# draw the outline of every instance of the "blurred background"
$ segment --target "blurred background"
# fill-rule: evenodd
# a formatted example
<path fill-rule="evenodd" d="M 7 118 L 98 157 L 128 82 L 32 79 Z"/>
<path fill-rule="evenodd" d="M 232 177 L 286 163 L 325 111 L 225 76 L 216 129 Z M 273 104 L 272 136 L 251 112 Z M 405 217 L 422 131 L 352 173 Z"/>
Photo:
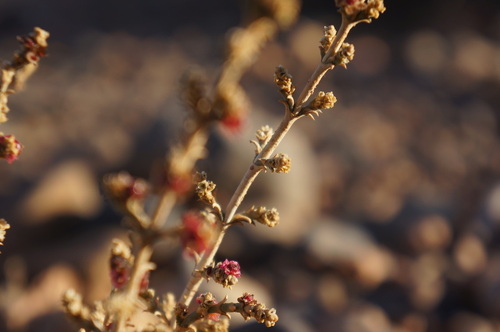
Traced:
<path fill-rule="evenodd" d="M 494 0 L 386 1 L 387 12 L 371 24 L 359 25 L 348 39 L 356 46 L 356 57 L 346 70 L 339 68 L 327 75 L 319 88 L 337 95 L 337 105 L 317 120 L 300 120 L 278 150 L 292 157 L 292 170 L 288 175 L 262 174 L 243 205 L 260 204 L 279 209 L 281 224 L 272 230 L 262 226 L 231 229 L 220 251 L 220 257 L 239 260 L 244 275 L 229 295 L 232 301 L 247 290 L 268 305 L 276 307 L 281 319 L 273 331 L 306 332 L 500 332 L 500 3 Z M 0 127 L 2 132 L 16 135 L 26 148 L 15 164 L 0 163 L 0 216 L 11 224 L 0 257 L 0 331 L 77 331 L 61 312 L 61 294 L 70 287 L 81 291 L 87 303 L 107 297 L 110 290 L 107 261 L 112 237 L 126 235 L 120 217 L 102 194 L 101 179 L 105 173 L 123 170 L 149 179 L 182 126 L 185 111 L 179 96 L 179 81 L 184 71 L 197 66 L 214 79 L 223 60 L 226 32 L 241 22 L 241 1 L 122 1 L 2 0 L 0 4 L 0 58 L 8 60 L 18 48 L 15 36 L 28 34 L 37 25 L 50 32 L 49 53 L 23 91 L 10 97 L 9 121 Z M 198 164 L 217 184 L 219 201 L 226 203 L 253 156 L 253 146 L 247 143 L 262 124 L 277 125 L 283 110 L 272 78 L 276 64 L 287 66 L 299 91 L 319 61 L 318 43 L 324 26 L 341 22 L 332 0 L 307 0 L 298 23 L 269 43 L 242 82 L 253 105 L 242 132 L 232 135 L 215 127 L 208 144 L 210 156 Z M 157 249 L 158 271 L 152 274 L 152 284 L 159 292 L 174 291 L 178 296 L 194 263 L 183 258 L 172 243 Z M 256 331 L 262 327 L 233 320 L 232 331 Z M 214 288 L 220 300 L 227 291 Z"/>

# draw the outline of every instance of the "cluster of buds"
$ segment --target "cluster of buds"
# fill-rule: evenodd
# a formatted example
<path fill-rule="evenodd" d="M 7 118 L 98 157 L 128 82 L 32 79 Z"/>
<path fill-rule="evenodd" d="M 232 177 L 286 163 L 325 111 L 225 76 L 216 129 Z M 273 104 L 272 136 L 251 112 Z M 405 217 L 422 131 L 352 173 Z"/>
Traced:
<path fill-rule="evenodd" d="M 35 27 L 33 32 L 27 36 L 20 36 L 17 38 L 23 47 L 22 51 L 16 54 L 13 61 L 12 66 L 15 67 L 21 66 L 28 63 L 37 63 L 41 57 L 46 55 L 47 44 L 47 40 L 50 35 L 48 32 L 38 27 Z"/>
<path fill-rule="evenodd" d="M 384 5 L 383 0 L 336 0 L 336 4 L 339 9 L 339 12 L 351 22 L 371 22 L 371 19 L 377 19 L 386 9 Z"/>
<path fill-rule="evenodd" d="M 269 126 L 267 124 L 256 131 L 256 140 L 249 141 L 255 145 L 255 154 L 257 155 L 261 152 L 263 147 L 267 144 L 273 135 L 275 131 Z"/>
<path fill-rule="evenodd" d="M 227 298 L 225 298 L 221 301 L 217 302 L 214 296 L 210 293 L 199 294 L 196 301 L 199 305 L 195 312 L 188 313 L 186 306 L 177 306 L 176 311 L 177 320 L 180 326 L 184 328 L 190 326 L 197 321 L 202 319 L 217 320 L 221 314 L 230 318 L 229 313 L 239 313 L 246 320 L 253 318 L 260 323 L 264 323 L 267 327 L 271 327 L 275 325 L 279 318 L 274 308 L 268 308 L 263 304 L 254 299 L 253 294 L 245 293 L 237 299 L 237 303 L 226 302 Z M 221 328 L 224 326 L 218 326 Z"/>
<path fill-rule="evenodd" d="M 142 228 L 146 228 L 150 221 L 143 209 L 143 201 L 149 191 L 149 186 L 145 180 L 133 177 L 128 172 L 120 172 L 106 175 L 103 180 L 104 188 L 112 202 L 118 209 L 134 217 L 134 220 L 137 221 Z"/>
<path fill-rule="evenodd" d="M 341 66 L 345 68 L 348 63 L 353 60 L 355 50 L 354 45 L 347 43 L 343 43 L 340 49 L 335 55 L 333 60 L 333 64 Z"/>
<path fill-rule="evenodd" d="M 9 163 L 11 163 L 17 159 L 21 152 L 23 148 L 22 144 L 12 135 L 4 135 L 0 132 L 0 158 L 5 159 Z"/>
<path fill-rule="evenodd" d="M 195 191 L 200 201 L 204 202 L 205 204 L 210 205 L 213 211 L 219 218 L 221 220 L 223 219 L 222 212 L 222 207 L 218 204 L 214 195 L 214 192 L 216 188 L 216 184 L 214 182 L 207 180 L 207 176 L 205 172 L 197 172 L 194 179 L 196 186 Z"/>
<path fill-rule="evenodd" d="M 72 318 L 80 323 L 89 321 L 91 314 L 91 310 L 83 303 L 81 295 L 73 289 L 69 289 L 64 293 L 62 301 L 63 302 L 63 306 L 67 314 Z"/>
<path fill-rule="evenodd" d="M 10 226 L 5 219 L 0 219 L 0 245 L 3 245 L 4 239 L 5 241 L 6 230 L 10 228 Z"/>
<path fill-rule="evenodd" d="M 63 294 L 62 305 L 67 315 L 81 326 L 80 331 L 84 332 L 87 331 L 107 331 L 111 330 L 112 324 L 110 316 L 106 314 L 103 303 L 97 300 L 91 308 L 82 302 L 82 296 L 73 289 L 69 289 Z"/>
<path fill-rule="evenodd" d="M 295 90 L 295 87 L 292 82 L 292 77 L 287 71 L 285 67 L 280 65 L 276 67 L 274 77 L 275 84 L 278 86 L 280 92 L 286 99 L 286 101 L 291 109 L 293 106 L 293 98 L 292 96 Z"/>
<path fill-rule="evenodd" d="M 307 105 L 300 110 L 300 115 L 306 115 L 314 119 L 314 116 L 318 116 L 323 110 L 333 108 L 337 100 L 335 96 L 334 96 L 332 92 L 326 92 L 320 91 Z"/>
<path fill-rule="evenodd" d="M 247 222 L 251 224 L 255 224 L 256 222 L 260 223 L 269 227 L 274 227 L 278 225 L 280 217 L 279 218 L 279 213 L 276 208 L 269 209 L 263 206 L 257 207 L 253 206 L 244 213 L 245 214 L 235 216 L 235 219 Z"/>
<path fill-rule="evenodd" d="M 203 214 L 197 211 L 187 211 L 182 217 L 182 226 L 180 234 L 180 239 L 183 247 L 187 253 L 191 255 L 195 254 L 201 254 L 211 247 L 213 243 L 216 231 L 214 222 L 210 218 L 210 214 Z"/>
<path fill-rule="evenodd" d="M 329 26 L 325 26 L 324 29 L 324 35 L 322 39 L 320 41 L 320 46 L 319 46 L 321 57 L 322 59 L 326 55 L 331 46 L 336 35 L 336 31 L 335 26 L 331 25 Z"/>
<path fill-rule="evenodd" d="M 122 241 L 115 238 L 112 243 L 111 256 L 109 261 L 110 267 L 110 272 L 111 282 L 114 289 L 120 290 L 124 288 L 130 277 L 131 270 L 133 263 L 134 258 L 132 254 L 129 246 Z"/>
<path fill-rule="evenodd" d="M 239 263 L 235 261 L 226 259 L 223 261 L 218 263 L 213 266 L 209 266 L 204 269 L 200 272 L 202 277 L 208 280 L 213 279 L 215 282 L 220 284 L 224 287 L 230 288 L 238 282 L 238 280 L 241 276 L 241 272 Z"/>
<path fill-rule="evenodd" d="M 21 88 L 28 77 L 33 73 L 37 66 L 40 57 L 45 56 L 47 47 L 47 40 L 49 36 L 48 32 L 40 28 L 36 27 L 30 35 L 26 36 L 18 37 L 18 41 L 21 43 L 22 49 L 14 55 L 13 59 L 1 66 L 0 87 L 0 122 L 4 122 L 7 120 L 6 115 L 9 110 L 7 103 L 8 95 Z"/>
<path fill-rule="evenodd" d="M 245 320 L 252 318 L 256 319 L 256 321 L 260 323 L 265 323 L 266 327 L 271 327 L 275 325 L 279 318 L 274 308 L 269 309 L 263 304 L 255 300 L 253 294 L 246 293 L 237 299 L 242 307 L 240 313 Z"/>
<path fill-rule="evenodd" d="M 260 166 L 264 166 L 265 169 L 270 171 L 274 173 L 287 173 L 290 171 L 291 167 L 291 160 L 287 155 L 282 153 L 277 153 L 273 158 L 265 159 L 264 158 L 260 159 L 255 163 Z"/>
<path fill-rule="evenodd" d="M 196 186 L 195 191 L 201 201 L 209 205 L 215 204 L 216 200 L 213 194 L 214 189 L 215 191 L 216 185 L 214 182 L 207 180 L 207 176 L 205 172 L 201 172 L 196 174 L 195 179 Z"/>
<path fill-rule="evenodd" d="M 110 271 L 111 283 L 114 290 L 123 290 L 130 279 L 132 268 L 134 261 L 134 256 L 132 255 L 130 246 L 118 239 L 114 239 L 112 243 L 111 254 L 109 262 L 110 266 Z M 143 294 L 147 292 L 149 285 L 149 277 L 150 273 L 148 269 L 144 274 L 139 283 L 139 294 Z"/>
<path fill-rule="evenodd" d="M 207 293 L 201 294 L 196 298 L 196 301 L 199 305 L 196 311 L 197 314 L 202 318 L 207 318 L 211 320 L 215 320 L 215 321 L 219 320 L 220 314 L 221 313 L 215 312 L 209 312 L 210 308 L 211 308 L 216 305 L 219 304 L 215 298 L 212 293 L 208 292 Z"/>

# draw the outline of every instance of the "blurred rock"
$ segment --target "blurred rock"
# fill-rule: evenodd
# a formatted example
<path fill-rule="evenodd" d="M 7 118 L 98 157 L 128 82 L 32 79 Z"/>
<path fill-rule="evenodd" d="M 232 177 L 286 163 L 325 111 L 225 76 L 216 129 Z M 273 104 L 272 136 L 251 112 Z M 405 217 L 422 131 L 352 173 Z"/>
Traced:
<path fill-rule="evenodd" d="M 428 253 L 421 255 L 412 263 L 410 273 L 409 287 L 410 297 L 415 307 L 422 310 L 431 310 L 435 308 L 444 295 L 445 289 L 445 281 L 444 276 L 449 264 L 446 258 L 443 254 L 435 253 Z"/>
<path fill-rule="evenodd" d="M 449 322 L 449 331 L 452 332 L 495 332 L 497 331 L 491 323 L 485 318 L 473 313 L 469 312 L 459 312 L 452 317 Z"/>
<path fill-rule="evenodd" d="M 486 267 L 488 260 L 486 249 L 480 238 L 473 234 L 468 233 L 460 237 L 455 245 L 453 252 L 454 261 L 461 271 L 469 275 L 476 275 L 482 272 Z"/>
<path fill-rule="evenodd" d="M 452 231 L 448 221 L 440 215 L 430 215 L 422 218 L 412 224 L 407 231 L 407 236 L 411 246 L 417 252 L 432 250 L 444 250 L 451 243 Z"/>
<path fill-rule="evenodd" d="M 8 306 L 4 307 L 8 310 L 6 313 L 8 326 L 12 330 L 22 329 L 25 325 L 33 319 L 39 316 L 56 311 L 61 310 L 61 301 L 63 293 L 70 288 L 79 289 L 81 286 L 77 273 L 71 268 L 65 265 L 53 265 L 39 275 L 33 283 L 15 298 L 11 298 Z"/>
<path fill-rule="evenodd" d="M 349 332 L 390 332 L 392 328 L 389 318 L 386 315 L 383 310 L 376 306 L 366 303 L 360 303 L 353 306 L 348 312 L 344 319 L 342 331 Z"/>
<path fill-rule="evenodd" d="M 395 266 L 395 262 L 389 252 L 375 244 L 369 234 L 361 228 L 351 223 L 342 222 L 331 220 L 325 220 L 312 227 L 306 239 L 306 245 L 308 252 L 324 264 L 332 266 L 334 265 L 346 269 L 352 273 L 357 282 L 366 287 L 370 288 L 375 287 L 393 274 Z"/>
<path fill-rule="evenodd" d="M 88 218 L 94 216 L 100 209 L 102 201 L 97 180 L 90 169 L 85 162 L 76 160 L 69 160 L 53 168 L 27 196 L 25 200 L 20 204 L 19 209 L 20 218 L 25 222 L 34 223 L 44 221 L 62 215 L 75 215 Z"/>

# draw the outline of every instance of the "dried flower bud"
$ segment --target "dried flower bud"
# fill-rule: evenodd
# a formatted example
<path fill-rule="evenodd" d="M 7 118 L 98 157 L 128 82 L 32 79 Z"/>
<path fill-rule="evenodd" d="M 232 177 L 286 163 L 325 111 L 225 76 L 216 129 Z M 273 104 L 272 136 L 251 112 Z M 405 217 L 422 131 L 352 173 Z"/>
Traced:
<path fill-rule="evenodd" d="M 0 123 L 6 122 L 7 118 L 6 114 L 9 112 L 9 108 L 7 104 L 8 102 L 8 95 L 12 93 L 12 92 L 9 88 L 14 78 L 15 72 L 14 68 L 5 68 L 1 70 L 0 83 Z"/>
<path fill-rule="evenodd" d="M 135 200 L 141 200 L 145 197 L 148 192 L 148 186 L 145 180 L 132 177 L 129 173 L 125 172 L 118 172 L 120 173 L 109 174 L 105 176 L 103 180 L 104 186 L 108 194 L 112 200 L 116 203 L 120 205 L 126 204 L 127 201 L 132 199 Z"/>
<path fill-rule="evenodd" d="M 332 92 L 328 92 L 326 93 L 322 91 L 320 91 L 314 99 L 310 101 L 310 102 L 305 108 L 305 115 L 309 112 L 319 111 L 321 110 L 333 108 L 335 103 L 337 100 L 335 96 L 334 96 Z"/>
<path fill-rule="evenodd" d="M 131 270 L 134 258 L 131 252 L 130 246 L 126 244 L 122 241 L 118 239 L 114 239 L 112 244 L 110 262 L 110 268 L 111 280 L 113 288 L 118 289 L 123 289 L 130 277 Z"/>
<path fill-rule="evenodd" d="M 336 4 L 339 9 L 339 12 L 344 16 L 351 22 L 369 22 L 373 19 L 377 19 L 386 9 L 384 5 L 383 0 L 336 0 Z"/>
<path fill-rule="evenodd" d="M 353 60 L 355 50 L 354 45 L 347 43 L 343 43 L 341 47 L 338 52 L 334 55 L 333 64 L 341 66 L 345 68 L 348 63 Z"/>
<path fill-rule="evenodd" d="M 235 261 L 230 261 L 226 259 L 222 262 L 217 263 L 215 266 L 209 266 L 204 269 L 200 271 L 202 277 L 208 280 L 213 279 L 216 283 L 220 284 L 224 287 L 230 288 L 238 282 L 238 280 L 241 276 L 241 272 L 239 263 Z"/>
<path fill-rule="evenodd" d="M 276 84 L 279 88 L 280 93 L 286 98 L 289 98 L 293 94 L 295 90 L 295 86 L 292 83 L 292 77 L 283 66 L 280 65 L 276 67 L 274 79 Z"/>
<path fill-rule="evenodd" d="M 328 51 L 331 46 L 334 39 L 336 35 L 336 31 L 335 26 L 331 25 L 329 26 L 325 26 L 324 29 L 324 36 L 320 41 L 320 47 L 319 45 L 321 57 L 323 58 Z"/>
<path fill-rule="evenodd" d="M 12 135 L 4 135 L 0 133 L 0 158 L 6 159 L 9 164 L 17 160 L 23 148 L 20 142 Z"/>
<path fill-rule="evenodd" d="M 214 223 L 208 220 L 209 219 L 198 212 L 192 211 L 188 211 L 183 215 L 182 220 L 183 225 L 180 237 L 183 246 L 188 254 L 198 253 L 198 254 L 202 253 L 212 245 L 215 233 Z"/>
<path fill-rule="evenodd" d="M 269 309 L 263 308 L 256 312 L 256 316 L 261 318 L 260 319 L 256 321 L 265 323 L 266 327 L 270 327 L 274 326 L 279 319 L 275 308 L 271 308 Z"/>
<path fill-rule="evenodd" d="M 6 230 L 11 228 L 10 227 L 10 226 L 5 219 L 0 219 L 0 245 L 3 245 L 4 239 L 5 241 Z"/>
<path fill-rule="evenodd" d="M 211 181 L 209 181 L 205 179 L 201 181 L 196 184 L 195 192 L 196 192 L 200 200 L 207 204 L 211 205 L 215 203 L 215 198 L 213 194 L 214 189 L 215 191 L 216 185 Z"/>
<path fill-rule="evenodd" d="M 274 308 L 269 309 L 265 307 L 265 305 L 255 300 L 253 294 L 245 293 L 244 292 L 243 296 L 237 299 L 239 303 L 243 304 L 243 309 L 239 312 L 245 320 L 252 318 L 256 319 L 257 322 L 261 323 L 265 323 L 268 328 L 275 325 L 279 318 Z"/>
<path fill-rule="evenodd" d="M 254 295 L 249 293 L 244 293 L 242 296 L 237 299 L 238 302 L 243 304 L 246 305 L 254 305 L 258 302 L 254 299 Z"/>
<path fill-rule="evenodd" d="M 210 308 L 218 303 L 212 293 L 208 292 L 207 293 L 201 294 L 196 298 L 196 302 L 200 305 L 199 306 L 196 311 L 201 317 L 207 317 L 207 318 L 218 322 L 220 315 L 219 313 L 207 313 Z"/>
<path fill-rule="evenodd" d="M 263 147 L 267 144 L 273 135 L 274 131 L 270 126 L 266 125 L 265 125 L 256 131 L 256 135 L 255 135 L 257 140 L 251 140 L 250 142 L 254 144 L 255 146 L 255 153 L 256 155 L 260 153 L 261 152 Z"/>
<path fill-rule="evenodd" d="M 287 173 L 290 171 L 291 167 L 291 160 L 286 154 L 280 153 L 269 159 L 260 159 L 260 161 L 264 167 L 272 172 L 277 173 Z"/>
<path fill-rule="evenodd" d="M 269 126 L 267 124 L 256 131 L 256 137 L 258 141 L 261 145 L 265 145 L 267 143 L 274 133 L 274 130 Z"/>
<path fill-rule="evenodd" d="M 245 215 L 250 218 L 254 222 L 258 222 L 265 225 L 269 227 L 273 227 L 279 224 L 279 212 L 274 208 L 270 209 L 270 210 L 264 207 L 257 207 L 253 206 L 245 212 Z"/>
<path fill-rule="evenodd" d="M 144 228 L 150 224 L 149 216 L 144 212 L 143 205 L 143 200 L 149 191 L 149 187 L 146 181 L 142 179 L 135 178 L 126 172 L 120 172 L 118 173 L 106 175 L 103 179 L 104 188 L 109 197 L 116 208 L 128 214 L 134 218 L 130 221 L 134 222 L 133 226 Z"/>
<path fill-rule="evenodd" d="M 27 36 L 21 36 L 17 37 L 18 41 L 20 42 L 23 47 L 23 51 L 17 54 L 16 59 L 19 61 L 27 63 L 34 63 L 38 62 L 39 58 L 46 55 L 47 40 L 50 35 L 47 31 L 37 27 L 35 27 L 33 32 Z"/>

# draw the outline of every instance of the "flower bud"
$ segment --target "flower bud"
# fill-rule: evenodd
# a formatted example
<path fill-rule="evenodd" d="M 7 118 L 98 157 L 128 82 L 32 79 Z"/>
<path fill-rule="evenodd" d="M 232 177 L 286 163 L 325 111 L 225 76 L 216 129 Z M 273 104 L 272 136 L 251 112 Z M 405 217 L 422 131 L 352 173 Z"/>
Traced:
<path fill-rule="evenodd" d="M 377 19 L 386 9 L 384 5 L 383 0 L 336 0 L 336 4 L 339 9 L 339 12 L 351 22 L 363 22 L 361 21 L 369 22 L 373 19 Z"/>
<path fill-rule="evenodd" d="M 147 182 L 145 180 L 132 177 L 128 172 L 120 172 L 119 173 L 109 174 L 105 176 L 103 180 L 104 188 L 113 202 L 119 207 L 128 210 L 127 205 L 130 201 L 140 201 L 145 198 L 149 190 Z"/>
<path fill-rule="evenodd" d="M 12 135 L 6 135 L 0 134 L 0 158 L 6 159 L 9 164 L 17 160 L 23 148 L 20 142 Z"/>
<path fill-rule="evenodd" d="M 114 289 L 123 289 L 130 277 L 131 270 L 134 258 L 132 254 L 129 246 L 122 241 L 114 238 L 112 245 L 110 261 L 110 268 L 111 282 Z"/>
<path fill-rule="evenodd" d="M 291 167 L 291 160 L 286 154 L 280 153 L 271 158 L 272 159 L 260 159 L 260 161 L 264 167 L 274 173 L 287 173 L 290 171 Z"/>
<path fill-rule="evenodd" d="M 10 226 L 5 219 L 0 219 L 0 245 L 3 245 L 3 241 L 5 240 L 6 230 L 10 228 Z"/>

